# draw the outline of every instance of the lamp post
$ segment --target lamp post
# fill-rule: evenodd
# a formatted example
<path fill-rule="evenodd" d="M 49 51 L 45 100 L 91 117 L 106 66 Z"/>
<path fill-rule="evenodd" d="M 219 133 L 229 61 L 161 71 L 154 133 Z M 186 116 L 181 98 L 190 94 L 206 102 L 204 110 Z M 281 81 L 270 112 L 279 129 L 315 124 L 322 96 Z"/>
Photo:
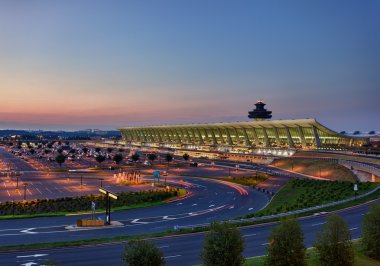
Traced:
<path fill-rule="evenodd" d="M 110 225 L 111 223 L 111 199 L 109 198 L 118 199 L 118 196 L 115 194 L 103 188 L 99 188 L 99 190 L 101 193 L 106 195 L 106 224 Z"/>

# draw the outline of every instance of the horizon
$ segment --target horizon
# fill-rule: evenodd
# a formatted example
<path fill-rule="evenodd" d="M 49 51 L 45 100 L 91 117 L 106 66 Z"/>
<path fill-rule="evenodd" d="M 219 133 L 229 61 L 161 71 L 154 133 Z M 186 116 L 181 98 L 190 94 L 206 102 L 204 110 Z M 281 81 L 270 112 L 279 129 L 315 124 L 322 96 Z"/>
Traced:
<path fill-rule="evenodd" d="M 380 67 L 380 1 L 319 1 L 311 4 L 300 0 L 290 2 L 274 1 L 235 2 L 193 1 L 189 2 L 165 1 L 160 2 L 148 1 L 131 2 L 116 1 L 111 5 L 105 1 L 82 1 L 75 2 L 5 2 L 0 4 L 0 33 L 3 37 L 0 46 L 0 83 L 2 95 L 0 102 L 0 129 L 73 131 L 91 128 L 114 130 L 126 126 L 249 121 L 247 116 L 257 100 L 263 99 L 267 109 L 273 111 L 273 120 L 312 117 L 334 131 L 379 131 Z"/>

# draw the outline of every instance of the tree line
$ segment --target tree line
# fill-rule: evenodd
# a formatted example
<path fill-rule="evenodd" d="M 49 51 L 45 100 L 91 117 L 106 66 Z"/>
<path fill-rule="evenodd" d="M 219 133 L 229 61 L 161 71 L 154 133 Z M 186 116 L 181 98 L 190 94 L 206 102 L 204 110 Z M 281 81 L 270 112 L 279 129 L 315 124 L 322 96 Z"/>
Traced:
<path fill-rule="evenodd" d="M 245 246 L 245 242 L 243 236 L 237 226 L 233 224 L 225 222 L 221 223 L 213 222 L 210 226 L 209 230 L 205 235 L 203 246 L 200 256 L 203 265 L 210 266 L 239 266 L 244 265 L 245 261 L 243 254 Z M 316 251 L 320 265 L 329 266 L 350 266 L 354 265 L 355 253 L 350 231 L 345 221 L 338 215 L 333 214 L 328 216 L 326 222 L 318 233 L 316 241 L 313 246 Z M 265 265 L 270 266 L 306 266 L 306 247 L 304 243 L 304 235 L 300 225 L 295 218 L 287 218 L 280 221 L 278 226 L 273 229 L 269 238 L 269 243 L 265 260 Z M 126 245 L 122 258 L 124 265 L 153 266 L 161 266 L 166 264 L 163 253 L 160 249 L 155 246 L 153 242 L 144 240 L 132 240 Z M 363 233 L 360 242 L 363 253 L 369 257 L 376 260 L 380 260 L 380 203 L 376 203 L 371 206 L 369 211 L 365 216 L 363 222 Z"/>

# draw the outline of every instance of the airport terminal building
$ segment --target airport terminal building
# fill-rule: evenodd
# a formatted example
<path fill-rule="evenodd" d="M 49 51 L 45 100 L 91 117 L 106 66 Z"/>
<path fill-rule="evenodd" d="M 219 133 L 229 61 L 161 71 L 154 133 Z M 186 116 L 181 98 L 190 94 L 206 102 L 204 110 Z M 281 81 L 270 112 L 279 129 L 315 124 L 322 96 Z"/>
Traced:
<path fill-rule="evenodd" d="M 352 147 L 359 147 L 368 142 L 368 138 L 349 136 L 335 132 L 329 129 L 313 119 L 274 120 L 272 121 L 264 120 L 271 117 L 271 111 L 266 111 L 263 107 L 265 104 L 260 101 L 256 104 L 256 109 L 250 112 L 248 117 L 256 119 L 254 121 L 223 123 L 191 124 L 132 127 L 125 127 L 120 129 L 124 141 L 128 144 L 134 146 L 161 147 L 190 150 L 209 151 L 248 153 L 258 153 L 258 151 L 273 149 L 283 150 L 310 149 L 344 149 Z"/>

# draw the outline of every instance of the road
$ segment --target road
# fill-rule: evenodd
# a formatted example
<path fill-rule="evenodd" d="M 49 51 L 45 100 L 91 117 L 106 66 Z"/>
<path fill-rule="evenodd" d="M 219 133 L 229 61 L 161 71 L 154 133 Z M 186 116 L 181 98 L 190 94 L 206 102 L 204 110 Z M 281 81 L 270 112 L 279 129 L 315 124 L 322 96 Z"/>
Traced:
<path fill-rule="evenodd" d="M 210 221 L 228 219 L 243 215 L 247 213 L 256 211 L 264 207 L 268 201 L 266 194 L 247 188 L 247 194 L 244 194 L 240 187 L 233 187 L 213 180 L 192 178 L 184 178 L 184 181 L 191 184 L 190 190 L 193 195 L 185 199 L 171 203 L 149 208 L 115 212 L 112 215 L 112 220 L 121 222 L 123 226 L 117 227 L 113 227 L 102 230 L 73 230 L 70 226 L 74 225 L 77 219 L 90 216 L 74 216 L 10 220 L 6 220 L 0 221 L 0 245 L 37 243 L 42 242 L 65 241 L 124 235 L 151 233 L 172 229 L 176 226 L 191 226 L 201 224 L 209 223 Z M 103 214 L 99 214 L 100 217 L 104 219 Z"/>
<path fill-rule="evenodd" d="M 121 265 L 121 256 L 125 243 L 117 243 L 94 246 L 86 246 L 78 248 L 68 248 L 52 250 L 45 250 L 0 254 L 0 260 L 3 265 L 29 265 L 25 263 L 37 263 L 32 265 L 38 265 L 42 264 L 44 260 L 49 259 L 55 261 L 59 265 Z M 199 254 L 201 250 L 204 237 L 203 232 L 191 235 L 165 237 L 154 241 L 156 244 L 164 253 L 167 265 L 180 265 L 182 266 L 200 264 Z M 241 229 L 241 231 L 244 236 L 246 244 L 244 255 L 247 257 L 265 255 L 268 244 L 268 239 L 271 231 L 277 224 L 267 224 L 265 225 L 252 226 Z M 353 239 L 360 237 L 361 233 L 361 226 L 363 214 L 367 212 L 369 206 L 363 206 L 339 212 L 339 213 L 347 222 Z M 304 232 L 305 241 L 306 247 L 311 247 L 315 240 L 316 233 L 320 231 L 327 218 L 323 216 L 312 217 L 304 218 L 299 220 Z M 42 255 L 37 257 L 31 257 L 34 255 Z"/>

